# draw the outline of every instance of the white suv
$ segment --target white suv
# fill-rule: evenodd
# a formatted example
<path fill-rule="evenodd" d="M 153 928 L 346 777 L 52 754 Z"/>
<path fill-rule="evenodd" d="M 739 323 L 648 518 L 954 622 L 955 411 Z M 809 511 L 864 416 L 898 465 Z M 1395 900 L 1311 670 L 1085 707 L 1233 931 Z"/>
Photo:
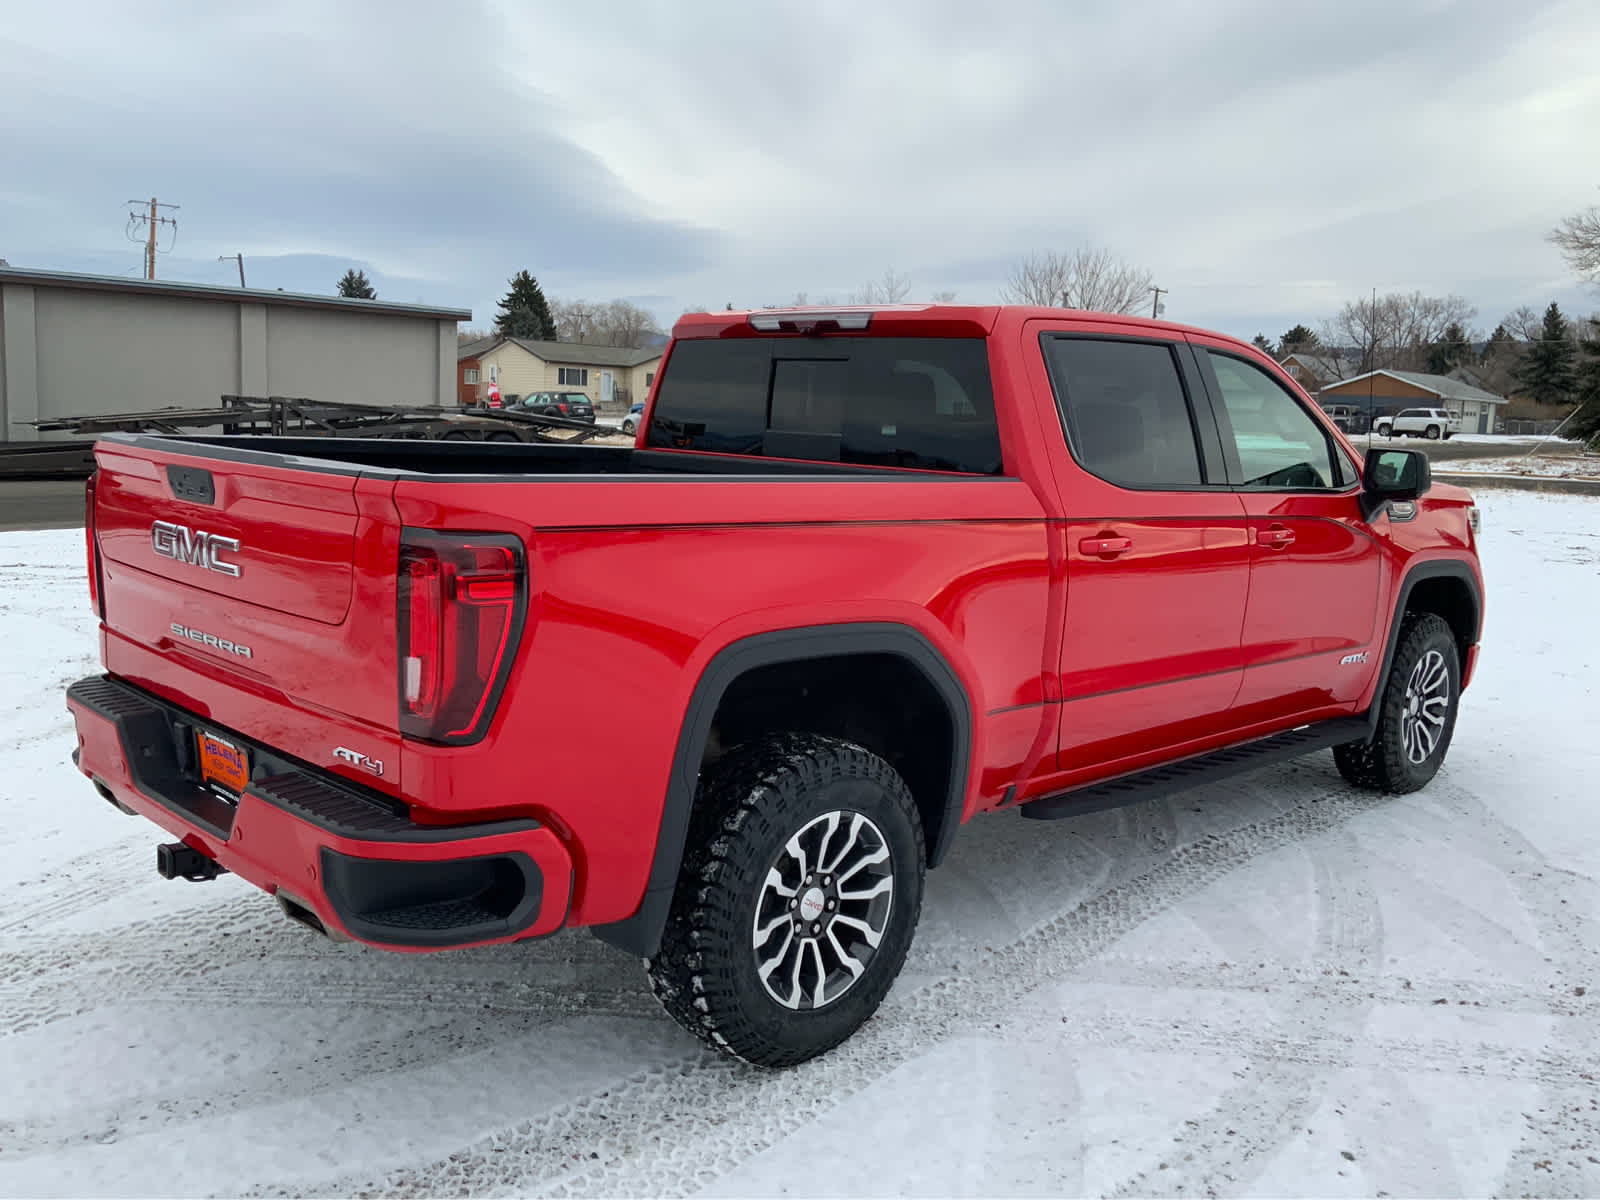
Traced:
<path fill-rule="evenodd" d="M 1461 421 L 1459 416 L 1439 408 L 1413 408 L 1400 411 L 1396 416 L 1380 416 L 1373 422 L 1373 433 L 1378 436 L 1390 437 L 1399 436 L 1419 436 L 1434 440 L 1446 438 L 1460 431 Z"/>

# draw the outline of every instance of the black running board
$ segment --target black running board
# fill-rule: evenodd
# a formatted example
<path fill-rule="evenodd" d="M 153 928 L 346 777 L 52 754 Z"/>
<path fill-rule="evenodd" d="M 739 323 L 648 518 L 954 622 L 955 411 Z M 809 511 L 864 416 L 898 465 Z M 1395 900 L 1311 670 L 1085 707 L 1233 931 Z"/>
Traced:
<path fill-rule="evenodd" d="M 1023 817 L 1042 820 L 1060 819 L 1111 809 L 1169 795 L 1343 743 L 1366 740 L 1370 731 L 1365 717 L 1325 721 L 1165 765 L 1025 802 L 1018 810 Z"/>

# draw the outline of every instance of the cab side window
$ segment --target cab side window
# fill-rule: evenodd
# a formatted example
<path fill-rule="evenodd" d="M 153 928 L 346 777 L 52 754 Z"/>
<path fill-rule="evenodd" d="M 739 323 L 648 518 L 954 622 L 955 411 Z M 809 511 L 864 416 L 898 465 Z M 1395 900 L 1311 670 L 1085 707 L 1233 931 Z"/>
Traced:
<path fill-rule="evenodd" d="M 1192 415 L 1171 346 L 1167 344 L 1046 334 L 1041 341 L 1072 454 L 1082 467 L 1107 482 L 1133 489 L 1177 490 L 1203 486 L 1200 454 Z"/>
<path fill-rule="evenodd" d="M 1223 430 L 1224 442 L 1231 436 L 1237 451 L 1244 487 L 1270 489 L 1334 489 L 1344 483 L 1328 434 L 1281 385 L 1254 364 L 1222 353 L 1207 351 L 1231 431 Z"/>

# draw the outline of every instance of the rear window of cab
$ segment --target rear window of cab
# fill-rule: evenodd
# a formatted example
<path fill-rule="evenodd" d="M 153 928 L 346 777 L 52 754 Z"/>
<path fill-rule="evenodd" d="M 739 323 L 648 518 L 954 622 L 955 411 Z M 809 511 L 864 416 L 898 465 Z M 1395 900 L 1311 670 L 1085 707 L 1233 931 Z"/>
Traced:
<path fill-rule="evenodd" d="M 1002 473 L 1002 458 L 985 343 L 982 338 L 771 338 L 683 340 L 674 346 L 658 384 L 647 445 L 728 454 L 994 475 Z"/>

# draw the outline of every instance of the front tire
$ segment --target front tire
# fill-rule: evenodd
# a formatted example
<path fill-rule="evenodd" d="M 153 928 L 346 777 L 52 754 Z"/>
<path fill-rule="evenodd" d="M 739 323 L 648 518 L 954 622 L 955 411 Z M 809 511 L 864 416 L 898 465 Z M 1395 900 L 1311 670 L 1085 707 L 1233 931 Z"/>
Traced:
<path fill-rule="evenodd" d="M 1439 426 L 1435 425 L 1429 425 L 1426 429 L 1426 438 L 1429 440 L 1439 440 L 1441 436 L 1441 431 Z"/>
<path fill-rule="evenodd" d="M 1421 789 L 1434 777 L 1448 752 L 1457 715 L 1460 689 L 1459 655 L 1453 633 L 1445 620 L 1431 613 L 1410 613 L 1405 617 L 1394 659 L 1384 689 L 1376 702 L 1381 708 L 1373 740 L 1336 746 L 1333 750 L 1336 766 L 1347 781 L 1364 788 L 1401 795 Z"/>
<path fill-rule="evenodd" d="M 921 821 L 910 791 L 887 761 L 852 743 L 807 732 L 771 736 L 733 751 L 702 775 L 679 881 L 659 951 L 648 964 L 653 993 L 671 1016 L 707 1044 L 753 1064 L 778 1067 L 801 1063 L 838 1046 L 873 1015 L 901 969 L 920 913 L 925 867 Z"/>

